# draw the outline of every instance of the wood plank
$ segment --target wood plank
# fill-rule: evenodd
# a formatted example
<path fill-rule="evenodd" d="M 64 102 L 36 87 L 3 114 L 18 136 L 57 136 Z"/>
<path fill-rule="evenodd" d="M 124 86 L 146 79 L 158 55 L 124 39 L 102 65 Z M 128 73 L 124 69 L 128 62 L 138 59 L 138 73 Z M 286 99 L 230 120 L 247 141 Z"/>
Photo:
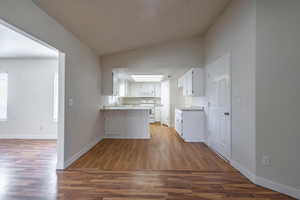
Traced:
<path fill-rule="evenodd" d="M 170 200 L 239 200 L 286 200 L 293 199 L 288 197 L 255 185 L 251 183 L 237 172 L 211 172 L 179 171 L 181 170 L 169 171 L 106 171 L 86 169 L 84 170 L 69 170 L 58 174 L 59 180 L 59 197 L 67 199 L 92 199 L 121 200 L 132 200 L 136 199 L 143 200 L 157 199 Z"/>
<path fill-rule="evenodd" d="M 56 172 L 56 140 L 0 140 L 0 200 L 53 200 L 57 199 L 68 200 L 222 200 L 289 200 L 294 199 L 281 194 L 255 185 L 219 158 L 203 144 L 191 144 L 185 143 L 178 137 L 172 129 L 159 126 L 151 126 L 151 131 L 154 139 L 129 141 L 117 140 L 104 140 L 85 156 L 71 169 Z M 94 161 L 91 156 L 100 157 L 100 160 Z M 78 168 L 79 164 L 85 166 L 92 168 Z M 149 159 L 154 159 L 150 163 Z"/>
<path fill-rule="evenodd" d="M 215 153 L 210 150 L 204 143 L 185 143 L 177 134 L 173 128 L 169 128 L 158 124 L 152 124 L 150 127 L 151 139 L 147 140 L 138 140 L 130 139 L 126 140 L 122 139 L 105 139 L 99 143 L 91 150 L 70 166 L 69 169 L 93 168 L 103 170 L 143 170 L 147 169 L 156 170 L 190 170 L 213 171 L 236 171 L 221 159 L 215 156 Z"/>

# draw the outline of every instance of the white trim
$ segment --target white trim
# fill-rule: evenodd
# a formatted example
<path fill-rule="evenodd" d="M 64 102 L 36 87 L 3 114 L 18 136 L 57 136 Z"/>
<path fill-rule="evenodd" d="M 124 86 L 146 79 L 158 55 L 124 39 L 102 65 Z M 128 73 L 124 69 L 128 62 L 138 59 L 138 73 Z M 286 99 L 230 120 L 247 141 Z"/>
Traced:
<path fill-rule="evenodd" d="M 297 199 L 300 199 L 300 189 L 297 189 L 290 186 L 285 185 L 275 182 L 272 181 L 258 176 L 256 176 L 255 183 L 260 186 L 265 187 L 278 192 L 288 195 Z"/>
<path fill-rule="evenodd" d="M 251 172 L 239 163 L 233 160 L 230 160 L 230 164 L 241 173 L 251 181 L 254 183 L 255 183 L 256 176 L 255 173 L 253 173 Z"/>
<path fill-rule="evenodd" d="M 205 139 L 201 139 L 191 140 L 182 139 L 186 142 L 195 143 L 193 142 L 201 143 L 205 143 Z"/>
<path fill-rule="evenodd" d="M 80 151 L 75 154 L 64 163 L 64 169 L 68 167 L 74 162 L 91 149 L 98 143 L 102 140 L 102 138 L 98 138 L 100 139 L 97 139 L 84 146 Z"/>
<path fill-rule="evenodd" d="M 66 130 L 65 125 L 65 115 L 66 111 L 65 106 L 65 75 L 65 63 L 66 57 L 65 53 L 61 52 L 59 52 L 59 60 L 58 79 L 59 77 L 58 83 L 58 87 L 59 87 L 58 91 L 59 95 L 58 102 L 58 112 L 57 133 L 58 138 L 57 143 L 57 164 L 56 168 L 61 170 L 64 169 L 64 162 L 65 134 Z"/>
<path fill-rule="evenodd" d="M 5 26 L 24 36 L 29 38 L 51 49 L 58 51 L 59 55 L 59 106 L 58 114 L 59 112 L 58 121 L 57 150 L 57 169 L 64 169 L 64 145 L 65 139 L 64 141 L 65 135 L 65 83 L 65 57 L 66 57 L 65 53 L 61 52 L 57 49 L 45 42 L 39 39 L 35 36 L 31 34 L 29 34 L 22 30 L 22 29 L 8 23 L 1 19 L 0 20 L 0 24 Z"/>
<path fill-rule="evenodd" d="M 54 134 L 43 134 L 39 133 L 39 134 L 10 134 L 0 135 L 0 139 L 57 139 L 57 134 L 53 133 Z"/>
<path fill-rule="evenodd" d="M 282 184 L 266 179 L 262 177 L 256 176 L 256 174 L 251 172 L 239 163 L 233 160 L 231 160 L 230 163 L 232 166 L 246 177 L 252 182 L 257 185 L 276 191 L 280 193 L 288 195 L 297 199 L 300 199 L 300 189 L 299 189 L 289 186 Z"/>

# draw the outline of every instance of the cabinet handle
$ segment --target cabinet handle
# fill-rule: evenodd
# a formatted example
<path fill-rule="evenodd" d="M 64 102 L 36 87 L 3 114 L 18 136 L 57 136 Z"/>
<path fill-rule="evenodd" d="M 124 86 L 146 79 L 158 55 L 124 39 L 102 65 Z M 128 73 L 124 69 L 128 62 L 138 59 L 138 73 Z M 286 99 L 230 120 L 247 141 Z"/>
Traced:
<path fill-rule="evenodd" d="M 225 112 L 224 115 L 229 116 L 231 114 L 229 112 Z"/>

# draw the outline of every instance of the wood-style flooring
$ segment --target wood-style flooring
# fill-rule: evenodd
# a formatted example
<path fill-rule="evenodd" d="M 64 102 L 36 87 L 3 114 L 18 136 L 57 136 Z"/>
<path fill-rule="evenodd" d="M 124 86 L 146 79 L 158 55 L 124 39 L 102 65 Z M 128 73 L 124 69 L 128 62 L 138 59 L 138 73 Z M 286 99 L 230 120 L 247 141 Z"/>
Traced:
<path fill-rule="evenodd" d="M 56 162 L 56 140 L 12 140 L 0 139 L 0 200 L 54 200 L 57 196 L 57 185 Z"/>
<path fill-rule="evenodd" d="M 151 170 L 141 171 L 110 171 L 88 170 L 68 170 L 58 175 L 59 183 L 59 197 L 62 199 L 74 200 L 72 199 L 89 200 L 288 200 L 293 199 L 283 195 L 254 185 L 245 178 L 236 172 L 212 172 L 190 171 L 155 171 Z"/>
<path fill-rule="evenodd" d="M 193 144 L 185 143 L 177 137 L 174 131 L 168 128 L 152 125 L 151 127 L 152 139 L 148 141 L 134 140 L 119 141 L 104 140 L 68 169 L 64 171 L 56 171 L 56 141 L 52 140 L 0 140 L 0 200 L 52 200 L 56 199 L 69 200 L 287 200 L 294 199 L 273 191 L 254 185 L 239 173 L 218 157 L 203 144 Z M 92 162 L 93 160 L 90 156 L 94 157 L 98 162 Z M 131 155 L 137 160 L 131 159 Z M 142 149 L 142 153 L 137 152 Z M 196 153 L 201 155 L 192 155 Z M 114 145 L 110 145 L 111 141 Z M 134 144 L 133 148 L 130 144 Z"/>
<path fill-rule="evenodd" d="M 98 143 L 95 147 L 69 167 L 69 169 L 83 169 L 81 168 L 108 170 L 185 170 L 208 171 L 236 171 L 216 155 L 205 144 L 199 143 L 185 143 L 177 134 L 175 130 L 158 124 L 152 124 L 150 127 L 151 139 L 105 139 Z"/>

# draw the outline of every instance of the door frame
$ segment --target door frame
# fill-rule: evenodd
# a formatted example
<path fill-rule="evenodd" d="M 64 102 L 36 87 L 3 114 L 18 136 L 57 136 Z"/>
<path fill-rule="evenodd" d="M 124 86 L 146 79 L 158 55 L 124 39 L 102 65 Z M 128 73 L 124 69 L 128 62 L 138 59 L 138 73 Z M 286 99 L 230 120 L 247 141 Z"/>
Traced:
<path fill-rule="evenodd" d="M 66 63 L 65 62 L 66 54 L 62 52 L 58 49 L 41 40 L 34 36 L 11 24 L 0 18 L 0 25 L 6 26 L 7 28 L 11 29 L 16 32 L 44 46 L 57 51 L 59 55 L 58 59 L 59 61 L 58 73 L 59 79 L 58 83 L 59 87 L 59 107 L 58 112 L 57 133 L 57 160 L 56 169 L 61 170 L 65 169 L 64 161 L 65 161 L 64 157 L 65 141 L 65 112 L 66 114 L 65 107 L 65 67 Z"/>

